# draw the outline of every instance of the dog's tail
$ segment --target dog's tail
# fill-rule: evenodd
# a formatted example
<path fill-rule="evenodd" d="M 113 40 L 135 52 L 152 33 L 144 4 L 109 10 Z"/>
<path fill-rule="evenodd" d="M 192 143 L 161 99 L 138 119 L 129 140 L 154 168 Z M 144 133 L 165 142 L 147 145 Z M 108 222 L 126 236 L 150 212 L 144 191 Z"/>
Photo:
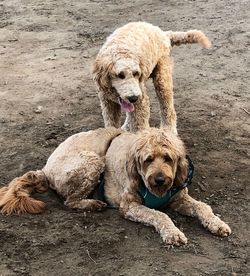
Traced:
<path fill-rule="evenodd" d="M 26 173 L 22 176 L 14 179 L 6 186 L 0 189 L 0 212 L 3 214 L 9 215 L 14 213 L 19 215 L 26 213 L 37 214 L 42 212 L 45 206 L 44 202 L 34 199 L 30 197 L 31 193 L 34 192 L 42 193 L 48 191 L 48 180 L 46 176 L 43 171 L 39 170 L 35 171 L 30 171 Z"/>
<path fill-rule="evenodd" d="M 187 44 L 198 43 L 202 45 L 203 47 L 207 48 L 211 47 L 211 43 L 207 37 L 202 31 L 196 30 L 190 30 L 186 32 L 174 32 L 170 31 L 166 32 L 166 35 L 169 37 L 171 42 L 171 46 L 178 46 L 182 44 Z"/>

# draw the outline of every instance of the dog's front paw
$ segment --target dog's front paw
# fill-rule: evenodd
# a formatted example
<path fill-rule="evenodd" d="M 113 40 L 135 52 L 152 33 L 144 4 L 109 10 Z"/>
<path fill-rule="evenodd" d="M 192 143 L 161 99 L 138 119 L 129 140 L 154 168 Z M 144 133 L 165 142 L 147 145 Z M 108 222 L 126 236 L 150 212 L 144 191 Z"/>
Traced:
<path fill-rule="evenodd" d="M 231 230 L 229 226 L 218 217 L 217 216 L 213 216 L 215 217 L 210 221 L 208 222 L 207 227 L 211 233 L 212 233 L 219 236 L 224 237 L 229 236 L 231 234 Z"/>
<path fill-rule="evenodd" d="M 176 227 L 172 229 L 167 228 L 161 230 L 161 235 L 164 242 L 168 245 L 175 245 L 179 246 L 183 244 L 187 244 L 187 239 L 183 232 L 182 232 Z"/>

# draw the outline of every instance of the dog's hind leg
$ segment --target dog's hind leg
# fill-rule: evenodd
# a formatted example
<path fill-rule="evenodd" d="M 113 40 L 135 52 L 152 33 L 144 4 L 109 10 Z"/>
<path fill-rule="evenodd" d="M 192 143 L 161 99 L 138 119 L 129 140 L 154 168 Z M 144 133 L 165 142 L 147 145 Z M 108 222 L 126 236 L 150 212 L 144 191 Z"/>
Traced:
<path fill-rule="evenodd" d="M 84 152 L 80 165 L 76 169 L 76 165 L 72 170 L 68 172 L 68 178 L 66 186 L 68 187 L 65 205 L 71 208 L 75 209 L 79 209 L 88 211 L 92 211 L 96 210 L 98 211 L 106 207 L 106 203 L 99 200 L 92 199 L 88 199 L 89 196 L 94 190 L 96 188 L 101 174 L 104 170 L 105 164 L 102 158 L 97 155 L 97 154 L 89 152 Z"/>
<path fill-rule="evenodd" d="M 169 56 L 165 56 L 159 60 L 152 74 L 153 81 L 160 106 L 161 112 L 161 127 L 167 127 L 177 135 L 177 123 L 176 112 L 174 106 L 173 86 L 172 75 L 172 62 Z"/>
<path fill-rule="evenodd" d="M 173 199 L 170 206 L 172 209 L 184 215 L 195 217 L 196 217 L 201 221 L 202 225 L 206 228 L 212 233 L 216 235 L 224 237 L 230 235 L 231 231 L 230 227 L 217 216 L 214 214 L 210 206 L 200 201 L 197 201 L 190 196 L 189 197 L 187 188 L 176 194 L 176 195 Z"/>
<path fill-rule="evenodd" d="M 67 198 L 66 202 L 65 200 L 65 205 L 69 207 L 69 208 L 82 210 L 87 211 L 100 211 L 106 207 L 107 205 L 106 203 L 99 200 L 93 199 L 81 199 L 78 194 L 75 194 Z"/>

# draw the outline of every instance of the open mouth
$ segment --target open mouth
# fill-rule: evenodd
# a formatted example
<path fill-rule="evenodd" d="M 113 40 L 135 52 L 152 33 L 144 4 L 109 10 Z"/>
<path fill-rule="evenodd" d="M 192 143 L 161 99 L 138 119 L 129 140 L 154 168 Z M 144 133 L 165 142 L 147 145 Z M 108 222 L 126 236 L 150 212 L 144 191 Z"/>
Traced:
<path fill-rule="evenodd" d="M 121 106 L 121 111 L 124 112 L 133 112 L 134 110 L 134 104 L 124 100 L 120 98 L 119 97 L 119 102 Z"/>

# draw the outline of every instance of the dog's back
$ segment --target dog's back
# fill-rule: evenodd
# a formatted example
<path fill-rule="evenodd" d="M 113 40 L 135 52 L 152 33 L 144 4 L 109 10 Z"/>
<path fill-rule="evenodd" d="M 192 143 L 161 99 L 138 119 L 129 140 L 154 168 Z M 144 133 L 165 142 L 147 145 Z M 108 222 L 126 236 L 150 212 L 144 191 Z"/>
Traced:
<path fill-rule="evenodd" d="M 104 168 L 103 158 L 113 138 L 120 134 L 122 131 L 115 128 L 99 129 L 87 132 L 83 132 L 72 136 L 58 146 L 58 148 L 52 153 L 43 169 L 36 171 L 31 171 L 13 180 L 6 186 L 0 189 L 0 213 L 9 214 L 15 213 L 19 214 L 26 213 L 40 213 L 46 205 L 42 202 L 34 199 L 30 196 L 32 192 L 45 192 L 49 186 L 53 188 L 62 196 L 66 198 L 72 193 L 80 192 L 84 193 L 84 181 L 87 180 L 90 189 L 96 184 L 98 179 Z"/>

